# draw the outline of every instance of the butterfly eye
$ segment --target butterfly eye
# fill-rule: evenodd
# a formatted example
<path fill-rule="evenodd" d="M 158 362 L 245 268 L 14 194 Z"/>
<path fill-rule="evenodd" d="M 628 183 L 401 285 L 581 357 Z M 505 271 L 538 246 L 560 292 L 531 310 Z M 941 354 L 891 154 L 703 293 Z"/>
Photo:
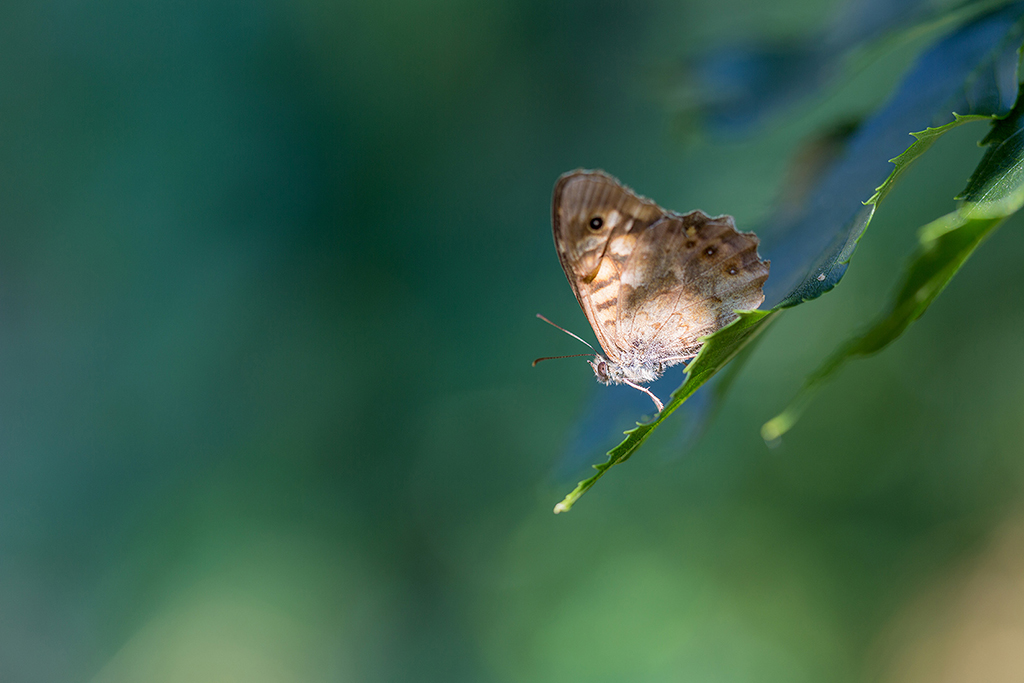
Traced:
<path fill-rule="evenodd" d="M 593 217 L 589 222 L 589 229 L 596 231 L 601 229 L 604 223 L 602 217 Z"/>

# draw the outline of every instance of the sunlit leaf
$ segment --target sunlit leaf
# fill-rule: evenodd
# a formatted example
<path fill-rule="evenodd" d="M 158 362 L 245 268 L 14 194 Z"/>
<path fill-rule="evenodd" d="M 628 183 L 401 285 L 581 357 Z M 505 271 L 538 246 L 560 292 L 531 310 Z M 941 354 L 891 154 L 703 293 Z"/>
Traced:
<path fill-rule="evenodd" d="M 918 251 L 906 269 L 902 284 L 894 296 L 887 310 L 866 332 L 847 341 L 812 374 L 796 398 L 785 410 L 762 427 L 762 437 L 770 442 L 778 439 L 794 425 L 819 388 L 827 381 L 851 358 L 875 354 L 899 337 L 913 321 L 921 316 L 976 249 L 1008 217 L 1020 209 L 1024 200 L 1024 101 L 1020 101 L 1011 116 L 996 122 L 985 140 L 990 146 L 961 195 L 964 203 L 959 209 L 927 225 L 921 230 Z"/>

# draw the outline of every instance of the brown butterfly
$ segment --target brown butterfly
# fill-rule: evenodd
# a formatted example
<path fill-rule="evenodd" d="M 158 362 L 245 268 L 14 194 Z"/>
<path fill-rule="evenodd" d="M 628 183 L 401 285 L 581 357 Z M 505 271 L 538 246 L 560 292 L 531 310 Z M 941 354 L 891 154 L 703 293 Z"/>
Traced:
<path fill-rule="evenodd" d="M 604 351 L 589 362 L 599 381 L 605 384 L 626 384 L 648 394 L 661 412 L 663 403 L 643 385 L 658 379 L 668 367 L 696 357 L 705 337 L 735 319 L 735 310 L 756 309 L 764 299 L 762 287 L 769 274 L 769 261 L 762 261 L 757 253 L 758 239 L 754 234 L 737 232 L 732 216 L 710 217 L 698 210 L 683 215 L 667 211 L 648 199 L 640 196 L 603 171 L 578 170 L 562 175 L 554 187 L 552 216 L 554 240 L 563 270 Z"/>

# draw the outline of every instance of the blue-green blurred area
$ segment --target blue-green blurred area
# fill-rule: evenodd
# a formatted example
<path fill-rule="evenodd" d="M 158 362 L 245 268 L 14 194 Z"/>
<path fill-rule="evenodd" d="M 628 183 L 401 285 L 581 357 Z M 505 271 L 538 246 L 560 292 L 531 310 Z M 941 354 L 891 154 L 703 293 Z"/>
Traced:
<path fill-rule="evenodd" d="M 845 369 L 778 449 L 766 449 L 757 428 L 782 408 L 820 358 L 881 307 L 920 225 L 947 211 L 979 157 L 983 124 L 966 125 L 943 139 L 890 196 L 873 223 L 841 288 L 782 317 L 748 363 L 703 442 L 686 454 L 664 429 L 625 467 L 616 468 L 566 516 L 550 510 L 583 471 L 559 475 L 570 435 L 601 388 L 580 358 L 529 367 L 533 357 L 581 351 L 575 342 L 534 319 L 537 311 L 590 338 L 551 245 L 548 201 L 557 174 L 578 167 L 602 167 L 669 208 L 734 214 L 745 227 L 767 214 L 802 138 L 811 130 L 878 105 L 922 42 L 891 50 L 826 97 L 796 105 L 748 139 L 702 141 L 674 130 L 665 95 L 682 59 L 731 40 L 799 36 L 828 20 L 831 2 L 477 2 L 446 0 L 349 2 L 7 2 L 0 6 L 0 216 L 0 682 L 693 681 L 751 682 L 1020 680 L 1024 673 L 1024 470 L 1024 316 L 1018 303 L 1022 223 L 1015 219 L 984 246 L 928 314 L 891 350 Z"/>

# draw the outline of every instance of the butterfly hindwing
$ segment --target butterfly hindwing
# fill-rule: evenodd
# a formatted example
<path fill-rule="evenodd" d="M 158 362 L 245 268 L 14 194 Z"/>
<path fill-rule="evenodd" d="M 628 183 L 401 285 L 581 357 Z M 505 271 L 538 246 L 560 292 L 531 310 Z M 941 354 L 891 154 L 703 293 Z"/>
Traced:
<path fill-rule="evenodd" d="M 618 299 L 616 344 L 621 350 L 642 347 L 650 360 L 656 361 L 693 355 L 701 344 L 701 338 L 717 330 L 735 318 L 735 309 L 755 309 L 763 300 L 762 286 L 768 275 L 769 265 L 757 256 L 758 239 L 751 233 L 739 233 L 730 216 L 712 218 L 697 210 L 685 215 L 670 215 L 652 225 L 638 237 L 631 256 L 621 273 Z"/>

